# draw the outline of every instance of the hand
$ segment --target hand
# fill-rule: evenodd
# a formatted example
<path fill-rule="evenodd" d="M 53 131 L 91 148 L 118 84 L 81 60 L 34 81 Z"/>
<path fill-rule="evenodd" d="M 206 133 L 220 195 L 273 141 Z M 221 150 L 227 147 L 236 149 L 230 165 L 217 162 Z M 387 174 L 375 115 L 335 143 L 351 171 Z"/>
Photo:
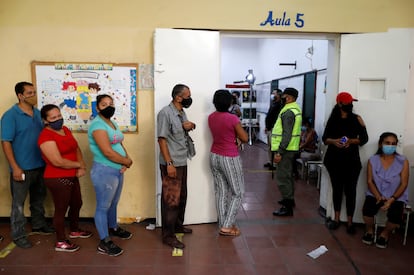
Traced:
<path fill-rule="evenodd" d="M 339 148 L 345 148 L 349 147 L 349 138 L 348 141 L 346 143 L 342 143 L 341 138 L 337 139 L 333 139 L 332 142 L 333 145 Z"/>
<path fill-rule="evenodd" d="M 384 202 L 384 205 L 380 208 L 385 211 L 386 210 L 388 210 L 391 205 L 394 201 L 394 200 L 392 197 L 388 199 Z"/>
<path fill-rule="evenodd" d="M 16 181 L 22 181 L 20 182 L 24 181 L 23 177 L 24 171 L 22 169 L 18 168 L 17 169 L 13 169 L 13 180 Z"/>
<path fill-rule="evenodd" d="M 176 178 L 177 174 L 176 169 L 173 165 L 167 165 L 167 170 L 168 176 L 172 178 Z"/>
<path fill-rule="evenodd" d="M 133 162 L 132 159 L 131 159 L 128 157 L 126 157 L 128 160 L 126 164 L 123 165 L 127 167 L 125 168 L 130 168 Z"/>
<path fill-rule="evenodd" d="M 78 170 L 77 168 L 76 177 L 79 177 L 77 178 L 84 176 L 86 173 L 86 169 L 84 168 L 79 168 Z"/>
<path fill-rule="evenodd" d="M 183 130 L 184 128 L 187 132 L 188 131 L 195 129 L 195 125 L 194 123 L 189 121 L 186 121 L 182 123 Z"/>
<path fill-rule="evenodd" d="M 128 168 L 127 167 L 123 165 L 120 170 L 120 173 L 124 173 Z"/>

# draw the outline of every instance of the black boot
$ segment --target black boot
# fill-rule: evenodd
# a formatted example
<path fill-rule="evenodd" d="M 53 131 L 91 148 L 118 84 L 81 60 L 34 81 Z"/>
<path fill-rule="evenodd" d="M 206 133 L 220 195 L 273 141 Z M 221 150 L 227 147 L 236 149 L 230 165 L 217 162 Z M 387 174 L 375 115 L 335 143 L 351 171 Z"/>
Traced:
<path fill-rule="evenodd" d="M 284 217 L 289 216 L 293 216 L 293 211 L 292 207 L 284 206 L 284 205 L 278 210 L 273 212 L 273 215 L 276 216 Z"/>

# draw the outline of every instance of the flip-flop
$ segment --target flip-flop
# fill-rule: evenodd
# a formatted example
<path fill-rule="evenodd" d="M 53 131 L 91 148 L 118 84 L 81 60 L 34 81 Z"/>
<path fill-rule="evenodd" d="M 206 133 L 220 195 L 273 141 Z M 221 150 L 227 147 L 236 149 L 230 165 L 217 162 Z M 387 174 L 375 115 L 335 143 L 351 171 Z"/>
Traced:
<path fill-rule="evenodd" d="M 223 236 L 239 236 L 241 232 L 236 228 L 235 229 L 234 227 L 229 230 L 231 231 L 224 231 L 221 229 L 220 228 L 219 234 Z"/>

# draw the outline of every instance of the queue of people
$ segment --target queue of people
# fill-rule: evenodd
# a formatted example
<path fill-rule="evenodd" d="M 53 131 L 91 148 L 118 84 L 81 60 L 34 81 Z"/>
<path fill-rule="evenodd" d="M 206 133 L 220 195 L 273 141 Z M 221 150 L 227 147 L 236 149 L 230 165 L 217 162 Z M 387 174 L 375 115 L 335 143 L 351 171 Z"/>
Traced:
<path fill-rule="evenodd" d="M 19 101 L 2 116 L 1 131 L 2 147 L 10 168 L 10 183 L 12 196 L 11 223 L 11 233 L 14 243 L 20 248 L 28 248 L 32 246 L 25 231 L 26 219 L 22 210 L 26 197 L 30 192 L 30 207 L 32 218 L 32 232 L 40 234 L 56 234 L 55 251 L 76 252 L 80 247 L 67 239 L 88 238 L 92 236 L 91 232 L 79 228 L 79 214 L 82 204 L 79 178 L 86 175 L 86 165 L 78 143 L 64 123 L 59 107 L 52 104 L 45 104 L 40 111 L 35 107 L 37 98 L 34 86 L 28 82 L 18 82 L 14 88 Z M 124 174 L 134 163 L 123 144 L 124 136 L 113 117 L 115 110 L 113 98 L 107 94 L 97 95 L 96 109 L 97 113 L 88 130 L 88 141 L 93 160 L 90 176 L 96 195 L 95 225 L 99 236 L 97 252 L 111 256 L 119 256 L 124 250 L 113 242 L 112 237 L 130 239 L 133 234 L 117 225 L 117 208 L 124 182 Z M 157 136 L 160 152 L 159 165 L 162 182 L 161 206 L 162 226 L 162 242 L 174 248 L 183 249 L 186 245 L 176 237 L 176 233 L 191 234 L 193 230 L 183 225 L 187 199 L 187 159 L 194 157 L 195 153 L 189 133 L 196 129 L 196 124 L 188 119 L 185 109 L 192 105 L 191 89 L 183 84 L 176 84 L 172 90 L 170 103 L 157 114 Z M 209 115 L 208 124 L 213 140 L 210 151 L 210 166 L 214 185 L 219 235 L 235 237 L 242 233 L 236 225 L 236 215 L 241 205 L 244 193 L 244 181 L 242 163 L 237 145 L 248 142 L 248 135 L 241 125 L 240 119 L 228 110 L 236 100 L 228 90 L 217 90 L 213 97 L 214 112 Z M 339 217 L 343 193 L 346 197 L 347 229 L 348 234 L 355 234 L 355 226 L 352 219 L 355 211 L 357 181 L 362 166 L 358 148 L 368 142 L 368 136 L 365 124 L 361 117 L 353 112 L 353 102 L 358 101 L 346 92 L 340 92 L 321 139 L 328 147 L 323 160 L 330 176 L 333 192 L 334 218 L 327 221 L 327 228 L 335 231 L 340 225 Z M 377 153 L 369 159 L 366 198 L 363 209 L 366 231 L 362 239 L 365 244 L 373 244 L 373 217 L 379 211 L 388 211 L 388 224 L 377 239 L 376 246 L 383 248 L 387 247 L 389 235 L 401 222 L 402 212 L 408 197 L 408 159 L 396 152 L 397 134 L 386 132 L 380 136 Z M 273 216 L 282 217 L 293 216 L 295 189 L 293 171 L 295 158 L 300 150 L 314 151 L 313 145 L 305 142 L 313 138 L 316 133 L 305 119 L 302 131 L 302 112 L 297 102 L 298 90 L 288 87 L 282 92 L 276 89 L 273 95 L 278 109 L 272 126 L 266 125 L 272 157 L 269 163 L 276 165 L 276 180 L 282 198 L 279 202 L 281 208 L 273 212 Z M 52 194 L 55 209 L 52 228 L 46 222 L 43 204 L 46 194 L 46 186 Z M 65 233 L 65 215 L 68 210 L 69 234 Z"/>

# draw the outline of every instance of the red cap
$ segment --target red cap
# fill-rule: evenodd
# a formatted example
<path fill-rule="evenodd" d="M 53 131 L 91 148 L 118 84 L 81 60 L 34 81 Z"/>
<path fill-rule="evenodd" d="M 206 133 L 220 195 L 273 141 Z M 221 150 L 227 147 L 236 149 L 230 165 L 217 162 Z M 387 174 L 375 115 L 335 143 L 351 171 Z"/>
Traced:
<path fill-rule="evenodd" d="M 337 95 L 336 100 L 337 103 L 348 104 L 352 103 L 354 101 L 358 101 L 358 100 L 353 98 L 352 95 L 347 92 L 341 92 Z"/>

